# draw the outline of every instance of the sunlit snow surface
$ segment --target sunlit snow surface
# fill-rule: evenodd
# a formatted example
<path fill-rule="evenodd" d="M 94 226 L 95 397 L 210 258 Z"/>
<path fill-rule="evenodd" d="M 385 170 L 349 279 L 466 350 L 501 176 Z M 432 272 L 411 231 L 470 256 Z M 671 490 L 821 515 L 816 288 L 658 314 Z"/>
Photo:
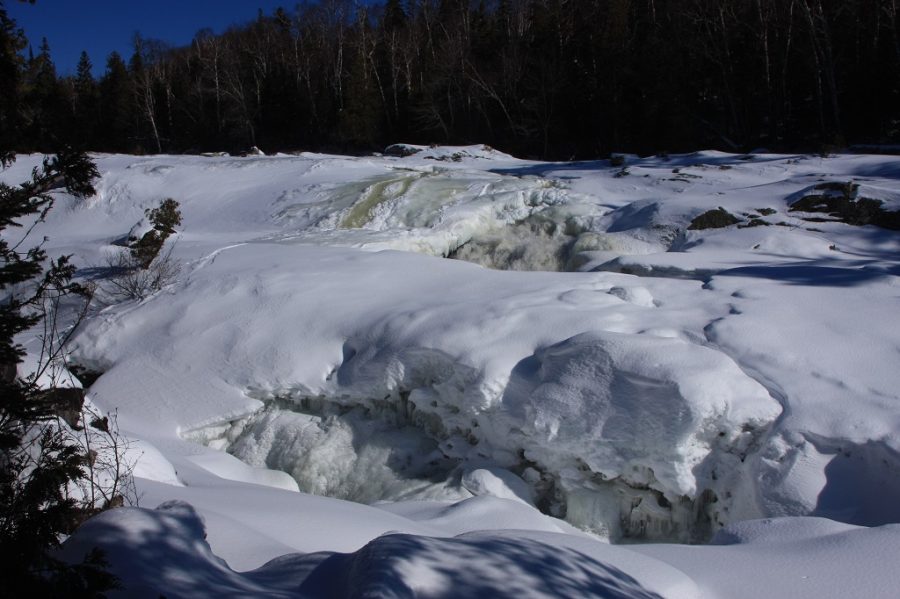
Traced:
<path fill-rule="evenodd" d="M 889 567 L 867 583 L 836 575 L 835 564 L 869 552 L 900 550 L 895 528 L 853 529 L 900 521 L 900 260 L 900 233 L 870 226 L 858 227 L 787 209 L 821 182 L 855 182 L 861 195 L 900 209 L 900 159 L 886 156 L 739 156 L 707 152 L 669 158 L 627 159 L 627 172 L 606 163 L 535 163 L 480 147 L 427 149 L 407 158 L 312 155 L 235 158 L 98 156 L 98 195 L 79 201 L 61 195 L 44 228 L 50 253 L 72 253 L 82 276 L 100 284 L 100 302 L 77 336 L 74 363 L 103 373 L 89 392 L 97 406 L 118 410 L 121 429 L 147 449 L 136 470 L 147 509 L 172 499 L 190 502 L 205 521 L 208 545 L 234 569 L 245 570 L 292 551 L 305 552 L 239 576 L 210 553 L 188 507 L 107 515 L 79 538 L 117 548 L 131 537 L 134 551 L 166 551 L 147 531 L 171 529 L 209 584 L 185 572 L 165 581 L 124 553 L 115 566 L 150 596 L 229 593 L 370 596 L 805 596 L 878 596 L 899 583 Z M 104 252 L 142 224 L 143 212 L 168 196 L 179 200 L 184 218 L 173 254 L 185 265 L 179 281 L 142 302 L 117 302 L 103 292 Z M 840 521 L 779 519 L 778 561 L 766 536 L 743 535 L 750 519 L 813 515 Z M 696 231 L 686 228 L 696 216 L 719 206 L 740 218 L 741 226 Z M 588 534 L 620 539 L 730 542 L 712 547 L 606 546 Z M 38 158 L 21 157 L 2 179 L 22 180 Z M 810 550 L 823 556 L 797 584 Z M 766 581 L 752 579 L 748 563 L 772 572 Z M 848 538 L 846 552 L 831 541 Z"/>

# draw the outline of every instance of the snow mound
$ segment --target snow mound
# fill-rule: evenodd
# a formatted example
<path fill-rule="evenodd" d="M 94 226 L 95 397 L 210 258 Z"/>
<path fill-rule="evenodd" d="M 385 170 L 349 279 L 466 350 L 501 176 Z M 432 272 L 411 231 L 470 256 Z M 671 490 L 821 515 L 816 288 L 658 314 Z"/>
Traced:
<path fill-rule="evenodd" d="M 214 554 L 205 540 L 205 525 L 192 506 L 183 502 L 169 502 L 152 511 L 138 508 L 123 508 L 107 511 L 85 522 L 64 544 L 61 551 L 61 558 L 76 563 L 94 548 L 99 548 L 110 565 L 109 570 L 118 577 L 122 588 L 109 593 L 110 596 L 156 599 L 162 595 L 170 597 L 277 596 L 288 597 L 292 594 L 275 592 L 230 569 L 225 562 Z"/>
<path fill-rule="evenodd" d="M 376 539 L 354 554 L 331 556 L 323 560 L 298 589 L 311 595 L 332 597 L 371 596 L 398 598 L 485 597 L 503 598 L 600 597 L 639 599 L 656 599 L 660 595 L 645 588 L 638 580 L 614 566 L 604 563 L 573 549 L 549 545 L 527 538 L 496 536 L 481 533 L 454 539 L 436 539 L 406 535 L 389 535 Z M 266 567 L 271 570 L 290 565 L 274 563 Z"/>
<path fill-rule="evenodd" d="M 724 498 L 742 484 L 740 472 L 753 467 L 746 461 L 781 410 L 762 386 L 746 376 L 732 361 L 718 352 L 677 339 L 612 333 L 584 333 L 537 352 L 516 366 L 504 396 L 505 417 L 517 419 L 509 425 L 522 445 L 526 458 L 559 475 L 561 484 L 575 513 L 569 519 L 591 529 L 602 522 L 608 527 L 599 531 L 615 536 L 643 536 L 656 527 L 671 527 L 672 532 L 701 531 L 706 517 L 719 524 L 732 518 L 730 502 Z M 620 500 L 611 517 L 601 517 L 602 510 L 584 507 L 586 502 L 608 502 L 611 494 Z M 686 500 L 691 506 L 685 514 L 679 504 Z M 638 490 L 658 492 L 641 498 Z"/>
<path fill-rule="evenodd" d="M 522 502 L 533 506 L 533 491 L 523 480 L 506 470 L 494 467 L 477 467 L 467 470 L 462 476 L 461 485 L 475 496 L 487 495 Z"/>
<path fill-rule="evenodd" d="M 615 550 L 593 542 L 580 542 L 565 535 L 542 533 L 474 533 L 447 540 L 406 534 L 390 534 L 378 537 L 353 553 L 286 554 L 254 570 L 239 574 L 213 553 L 205 539 L 205 524 L 190 504 L 172 501 L 154 510 L 125 508 L 109 511 L 92 518 L 64 543 L 61 557 L 73 561 L 97 547 L 110 562 L 110 571 L 118 577 L 121 587 L 109 594 L 113 597 L 219 597 L 228 596 L 332 598 L 345 597 L 494 597 L 501 598 L 598 597 L 656 599 L 664 595 L 673 599 L 694 597 L 697 589 L 687 577 L 661 563 L 623 549 Z"/>
<path fill-rule="evenodd" d="M 820 518 L 780 518 L 747 522 L 727 527 L 714 538 L 714 545 L 688 548 L 686 552 L 666 545 L 633 547 L 638 552 L 665 562 L 687 574 L 712 597 L 726 597 L 734 599 L 754 599 L 761 596 L 789 599 L 818 599 L 824 597 L 862 597 L 884 599 L 895 597 L 900 586 L 900 572 L 897 568 L 885 567 L 884 556 L 894 555 L 900 542 L 900 525 L 888 525 L 870 529 L 843 524 Z"/>
<path fill-rule="evenodd" d="M 778 518 L 746 521 L 732 524 L 717 532 L 711 541 L 709 545 L 770 544 L 777 544 L 787 542 L 796 542 L 819 538 L 831 535 L 835 535 L 854 530 L 859 530 L 859 527 L 822 518 L 808 517 L 804 518 Z"/>
<path fill-rule="evenodd" d="M 577 456 L 593 471 L 609 479 L 620 477 L 633 484 L 646 484 L 671 493 L 671 498 L 697 493 L 695 469 L 714 446 L 728 447 L 736 456 L 748 450 L 780 411 L 762 386 L 745 376 L 731 360 L 719 353 L 681 340 L 605 333 L 579 335 L 542 350 L 517 366 L 503 400 L 509 416 L 519 416 L 528 457 L 549 461 L 561 454 Z"/>

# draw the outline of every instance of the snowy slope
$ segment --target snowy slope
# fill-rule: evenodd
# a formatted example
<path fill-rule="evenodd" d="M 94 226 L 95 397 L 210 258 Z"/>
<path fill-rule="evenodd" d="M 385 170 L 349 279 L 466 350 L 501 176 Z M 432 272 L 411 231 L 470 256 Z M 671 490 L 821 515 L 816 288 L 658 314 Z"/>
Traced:
<path fill-rule="evenodd" d="M 602 163 L 524 162 L 486 148 L 425 148 L 410 157 L 351 158 L 313 154 L 265 157 L 97 156 L 102 177 L 95 197 L 78 202 L 61 195 L 44 228 L 50 253 L 73 253 L 83 276 L 100 284 L 102 301 L 76 338 L 73 362 L 102 374 L 89 393 L 103 409 L 118 409 L 120 427 L 148 449 L 136 470 L 149 508 L 173 498 L 189 502 L 205 518 L 211 549 L 241 571 L 291 551 L 366 552 L 403 557 L 363 574 L 358 585 L 425 579 L 414 591 L 423 596 L 450 583 L 428 566 L 430 555 L 483 554 L 512 529 L 535 553 L 577 542 L 587 580 L 603 579 L 602 567 L 619 567 L 622 596 L 694 596 L 692 579 L 715 596 L 729 596 L 728 579 L 707 581 L 700 553 L 680 545 L 649 553 L 685 572 L 658 584 L 636 571 L 669 572 L 664 565 L 632 570 L 613 561 L 633 553 L 583 536 L 702 542 L 751 518 L 815 515 L 866 527 L 900 521 L 900 371 L 896 367 L 900 343 L 900 237 L 894 230 L 843 223 L 838 217 L 789 209 L 829 186 L 881 201 L 885 210 L 900 208 L 900 159 L 877 156 L 738 156 L 709 152 L 666 158 L 628 158 L 625 170 Z M 143 211 L 166 197 L 178 199 L 185 219 L 173 253 L 185 266 L 177 282 L 142 302 L 116 300 L 104 293 L 104 252 L 143 222 Z M 217 564 L 222 584 L 326 594 L 346 592 L 322 585 L 314 572 L 356 568 L 353 556 L 294 558 L 244 578 Z M 765 544 L 755 540 L 703 550 L 731 568 L 742 554 L 765 555 Z M 104 521 L 112 530 L 164 526 L 159 514 L 136 512 Z M 720 207 L 737 218 L 736 226 L 700 230 L 690 227 L 698 216 Z M 897 536 L 858 533 L 861 548 L 895 544 Z M 2 179 L 20 180 L 38 157 L 21 157 Z M 521 567 L 523 560 L 504 550 L 487 570 Z M 389 530 L 414 536 L 372 541 Z M 472 573 L 490 594 L 490 576 Z M 577 559 L 561 558 L 559 569 L 574 568 Z M 787 583 L 773 578 L 768 594 Z M 451 541 L 415 540 L 463 535 Z M 786 539 L 800 525 L 785 524 Z M 493 536 L 467 536 L 487 528 Z"/>

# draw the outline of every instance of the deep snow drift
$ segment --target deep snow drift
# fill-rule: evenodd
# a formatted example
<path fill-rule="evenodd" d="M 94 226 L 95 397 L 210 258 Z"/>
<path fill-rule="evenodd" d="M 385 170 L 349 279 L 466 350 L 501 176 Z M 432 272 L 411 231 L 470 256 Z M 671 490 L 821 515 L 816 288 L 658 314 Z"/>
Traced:
<path fill-rule="evenodd" d="M 869 552 L 897 544 L 895 529 L 852 529 L 900 521 L 900 371 L 896 367 L 900 343 L 900 234 L 865 221 L 889 223 L 900 206 L 900 159 L 877 156 L 738 156 L 707 152 L 669 158 L 627 159 L 627 164 L 526 162 L 483 147 L 423 149 L 413 156 L 352 158 L 311 154 L 244 158 L 98 156 L 98 195 L 78 203 L 62 195 L 43 229 L 50 253 L 74 253 L 82 277 L 98 282 L 101 302 L 78 333 L 72 362 L 102 375 L 90 388 L 90 399 L 105 410 L 118 409 L 120 427 L 144 450 L 136 470 L 145 508 L 174 499 L 190 502 L 159 513 L 135 511 L 107 515 L 80 537 L 119 548 L 134 530 L 168 530 L 223 592 L 353 594 L 325 583 L 329 572 L 358 572 L 346 585 L 440 597 L 473 583 L 472 593 L 517 592 L 491 577 L 506 569 L 534 595 L 683 596 L 752 596 L 736 572 L 733 585 L 720 568 L 742 570 L 741 559 L 772 569 L 769 538 L 742 521 L 779 516 L 822 516 L 846 523 L 839 531 L 825 520 L 776 520 L 783 569 L 764 593 L 793 597 L 791 551 L 824 550 L 806 590 L 829 590 L 830 565 L 849 558 L 832 540 Z M 168 196 L 179 200 L 185 221 L 172 254 L 184 265 L 178 281 L 142 301 L 120 301 L 104 291 L 104 255 L 116 241 L 142 226 L 143 212 Z M 588 535 L 619 539 L 729 542 L 712 547 L 607 546 Z M 123 556 L 119 568 L 153 595 L 154 573 Z M 247 575 L 235 574 L 292 551 L 348 553 L 286 558 Z M 38 158 L 22 157 L 2 178 L 18 181 Z M 198 580 L 167 581 L 168 593 L 194 595 Z M 541 575 L 527 574 L 529 560 L 546 562 L 547 546 L 559 554 Z M 892 576 L 881 571 L 867 588 L 877 595 Z M 202 541 L 193 508 L 205 518 L 210 550 Z"/>

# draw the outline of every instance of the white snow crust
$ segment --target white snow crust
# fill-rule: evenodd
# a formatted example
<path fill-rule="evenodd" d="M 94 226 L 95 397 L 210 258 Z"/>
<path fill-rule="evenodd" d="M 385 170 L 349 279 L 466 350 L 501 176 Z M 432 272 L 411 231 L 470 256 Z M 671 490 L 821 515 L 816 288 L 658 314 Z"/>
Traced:
<path fill-rule="evenodd" d="M 96 196 L 79 201 L 62 194 L 40 230 L 50 254 L 72 253 L 81 278 L 99 284 L 99 303 L 77 333 L 71 362 L 103 374 L 90 388 L 90 400 L 104 410 L 117 410 L 120 429 L 144 452 L 135 469 L 145 508 L 110 511 L 91 522 L 65 546 L 68 553 L 92 543 L 108 548 L 128 595 L 405 596 L 889 597 L 897 585 L 889 569 L 866 571 L 872 555 L 897 551 L 900 516 L 900 319 L 900 236 L 894 231 L 810 218 L 789 206 L 823 182 L 857 183 L 859 194 L 898 209 L 900 158 L 885 156 L 730 155 L 711 151 L 666 158 L 626 157 L 627 176 L 606 162 L 538 164 L 477 146 L 417 149 L 410 156 L 96 156 L 102 176 Z M 145 224 L 144 211 L 168 196 L 180 202 L 183 218 L 172 255 L 184 265 L 179 280 L 142 301 L 120 301 L 104 291 L 104 255 Z M 692 219 L 720 206 L 741 219 L 740 226 L 689 230 Z M 24 156 L 1 176 L 9 184 L 23 179 L 40 158 Z M 609 545 L 602 540 L 708 541 L 716 545 Z"/>

